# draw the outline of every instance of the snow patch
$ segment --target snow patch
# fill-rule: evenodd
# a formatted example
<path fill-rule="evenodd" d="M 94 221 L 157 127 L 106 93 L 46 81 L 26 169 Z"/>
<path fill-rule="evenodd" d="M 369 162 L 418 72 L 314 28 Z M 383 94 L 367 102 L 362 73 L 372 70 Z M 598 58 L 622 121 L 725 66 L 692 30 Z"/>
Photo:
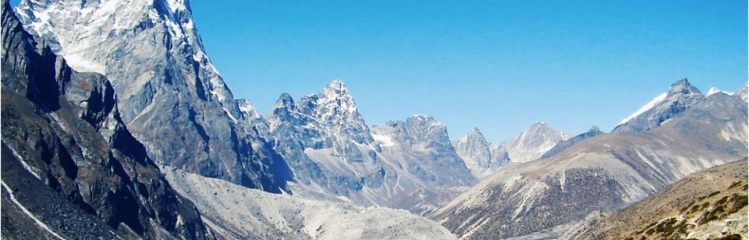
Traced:
<path fill-rule="evenodd" d="M 9 144 L 3 139 L 2 142 L 6 144 L 11 151 L 11 152 L 19 161 L 24 168 L 38 179 L 42 179 L 36 172 L 36 170 L 27 164 L 16 150 L 9 146 L 12 146 Z"/>
<path fill-rule="evenodd" d="M 381 146 L 387 147 L 394 146 L 395 144 L 392 139 L 391 137 L 383 135 L 373 134 L 372 135 L 373 139 L 376 141 L 381 143 L 382 144 Z"/>
<path fill-rule="evenodd" d="M 624 124 L 628 122 L 632 119 L 638 116 L 652 108 L 656 106 L 657 104 L 662 102 L 668 95 L 668 93 L 662 93 L 643 106 L 634 113 L 627 117 L 622 120 L 618 125 Z"/>
<path fill-rule="evenodd" d="M 719 93 L 723 93 L 728 95 L 732 95 L 735 93 L 724 91 L 723 91 L 715 87 L 711 87 L 708 91 L 706 97 L 708 97 L 714 94 Z"/>
<path fill-rule="evenodd" d="M 77 53 L 67 54 L 63 56 L 69 66 L 75 70 L 79 72 L 91 72 L 98 73 L 104 75 L 106 71 L 106 67 L 102 64 L 97 63 L 90 61 Z"/>

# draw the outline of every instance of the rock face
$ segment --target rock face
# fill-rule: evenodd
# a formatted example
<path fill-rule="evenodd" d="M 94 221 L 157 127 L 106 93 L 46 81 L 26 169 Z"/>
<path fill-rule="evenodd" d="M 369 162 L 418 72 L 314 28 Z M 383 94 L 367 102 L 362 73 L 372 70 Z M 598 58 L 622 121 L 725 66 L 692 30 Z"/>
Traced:
<path fill-rule="evenodd" d="M 103 74 L 110 81 L 119 100 L 117 104 L 124 122 L 136 138 L 144 144 L 150 156 L 158 163 L 165 164 L 210 177 L 225 179 L 249 187 L 274 192 L 283 190 L 291 175 L 284 161 L 261 135 L 265 129 L 262 119 L 249 102 L 235 99 L 203 50 L 202 42 L 193 21 L 189 4 L 184 0 L 138 0 L 84 1 L 22 0 L 18 7 L 18 12 L 26 29 L 33 34 L 41 36 L 50 43 L 54 52 L 62 56 L 76 70 Z"/>
<path fill-rule="evenodd" d="M 488 171 L 487 170 L 499 167 L 493 165 L 503 165 L 492 162 L 492 151 L 491 153 L 492 146 L 485 138 L 478 128 L 474 128 L 468 135 L 454 142 L 453 145 L 456 151 L 465 162 L 466 165 L 474 176 L 480 177 L 485 175 Z"/>
<path fill-rule="evenodd" d="M 576 136 L 560 142 L 556 144 L 556 145 L 541 156 L 541 159 L 546 159 L 551 157 L 563 151 L 584 140 L 603 134 L 597 126 L 593 126 L 587 132 L 577 135 Z"/>
<path fill-rule="evenodd" d="M 213 235 L 204 225 L 194 205 L 173 190 L 147 155 L 145 147 L 133 137 L 121 119 L 116 103 L 115 91 L 104 76 L 94 73 L 82 73 L 69 68 L 63 58 L 56 56 L 43 40 L 35 39 L 25 32 L 6 1 L 2 1 L 2 120 L 2 154 L 3 238 L 31 238 L 49 236 L 59 236 L 65 238 L 80 238 L 113 237 L 134 238 L 138 237 L 158 239 L 171 238 L 212 239 Z"/>
<path fill-rule="evenodd" d="M 429 116 L 415 115 L 403 121 L 392 121 L 380 126 L 376 126 L 373 132 L 379 136 L 384 136 L 396 144 L 389 146 L 385 146 L 383 151 L 388 156 L 395 159 L 408 159 L 400 162 L 408 172 L 429 185 L 434 186 L 470 186 L 474 180 L 463 161 L 456 153 L 449 139 L 446 126 Z"/>
<path fill-rule="evenodd" d="M 659 126 L 667 120 L 679 114 L 704 98 L 703 94 L 685 78 L 674 83 L 668 93 L 654 99 L 629 117 L 624 119 L 612 132 L 641 132 Z"/>
<path fill-rule="evenodd" d="M 694 103 L 667 122 L 645 132 L 625 132 L 600 135 L 589 141 L 583 141 L 549 159 L 505 166 L 436 212 L 434 218 L 460 237 L 468 239 L 494 239 L 521 236 L 581 220 L 594 211 L 615 212 L 650 195 L 687 175 L 697 171 L 738 159 L 745 156 L 747 149 L 747 105 L 739 97 L 718 93 Z"/>
<path fill-rule="evenodd" d="M 505 141 L 498 145 L 494 151 L 494 157 L 499 158 L 505 157 L 508 159 L 494 159 L 498 162 L 512 162 L 521 163 L 539 159 L 545 153 L 555 146 L 559 142 L 569 139 L 572 135 L 566 132 L 551 128 L 547 123 L 541 122 L 537 122 L 521 133 L 514 137 Z"/>
<path fill-rule="evenodd" d="M 289 94 L 283 94 L 267 116 L 269 130 L 274 139 L 276 151 L 282 154 L 294 171 L 297 182 L 291 189 L 298 195 L 326 199 L 335 199 L 342 196 L 362 205 L 383 205 L 408 209 L 418 213 L 431 209 L 444 202 L 457 191 L 443 189 L 470 185 L 475 181 L 450 144 L 445 126 L 426 116 L 413 117 L 401 122 L 392 122 L 370 129 L 359 112 L 352 96 L 341 81 L 335 80 L 326 86 L 321 93 L 304 96 L 297 103 Z"/>
<path fill-rule="evenodd" d="M 284 194 L 271 194 L 257 190 L 245 188 L 219 179 L 211 179 L 174 169 L 165 169 L 167 177 L 177 190 L 196 203 L 204 218 L 216 231 L 217 236 L 227 239 L 426 239 L 457 239 L 447 229 L 428 219 L 416 216 L 404 210 L 397 210 L 380 207 L 363 207 L 345 203 L 305 199 Z"/>
<path fill-rule="evenodd" d="M 604 219 L 574 234 L 567 234 L 566 239 L 715 239 L 719 238 L 730 239 L 746 239 L 747 235 L 747 158 L 691 174 L 668 187 L 619 213 Z"/>

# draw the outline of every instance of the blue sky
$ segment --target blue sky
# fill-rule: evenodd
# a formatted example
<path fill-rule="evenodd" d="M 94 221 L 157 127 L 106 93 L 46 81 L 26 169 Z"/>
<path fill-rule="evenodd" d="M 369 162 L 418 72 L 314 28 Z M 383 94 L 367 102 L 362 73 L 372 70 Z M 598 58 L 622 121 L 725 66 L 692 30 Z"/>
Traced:
<path fill-rule="evenodd" d="M 608 132 L 622 119 L 660 93 L 668 90 L 671 83 L 685 77 L 705 93 L 712 86 L 733 92 L 747 82 L 747 2 L 736 0 L 714 1 L 537 1 L 313 1 L 191 0 L 192 10 L 207 52 L 237 98 L 249 98 L 262 113 L 267 113 L 280 94 L 288 91 L 296 100 L 304 95 L 319 92 L 330 80 L 339 79 L 347 84 L 368 124 L 381 124 L 389 120 L 404 119 L 413 114 L 428 114 L 446 124 L 453 140 L 461 137 L 474 127 L 478 127 L 490 141 L 495 142 L 511 137 L 537 121 L 546 121 L 553 127 L 575 133 L 583 132 L 594 124 Z"/>

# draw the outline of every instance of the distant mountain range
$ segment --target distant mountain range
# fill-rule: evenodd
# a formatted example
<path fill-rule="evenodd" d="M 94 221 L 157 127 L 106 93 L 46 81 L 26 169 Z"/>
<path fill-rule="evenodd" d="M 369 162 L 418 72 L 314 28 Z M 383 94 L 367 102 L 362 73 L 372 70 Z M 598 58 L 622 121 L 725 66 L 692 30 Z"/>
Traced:
<path fill-rule="evenodd" d="M 488 175 L 497 169 L 511 163 L 521 163 L 539 159 L 546 153 L 551 150 L 557 145 L 570 138 L 571 134 L 551 128 L 546 122 L 537 122 L 528 127 L 528 128 L 514 137 L 503 142 L 495 146 L 488 142 L 477 128 L 473 129 L 468 135 L 453 143 L 459 155 L 465 160 L 466 164 L 475 176 L 482 178 Z M 572 145 L 571 141 L 565 145 Z"/>
<path fill-rule="evenodd" d="M 732 93 L 712 89 L 705 96 L 684 78 L 626 119 L 609 134 L 595 128 L 575 136 L 540 121 L 500 144 L 489 143 L 478 128 L 452 143 L 446 126 L 430 116 L 420 115 L 369 126 L 344 82 L 334 79 L 320 91 L 297 99 L 284 92 L 268 113 L 262 116 L 247 99 L 235 99 L 205 52 L 187 0 L 134 0 L 84 1 L 22 0 L 14 13 L 6 0 L 0 0 L 2 15 L 2 237 L 10 239 L 118 239 L 231 239 L 235 238 L 348 239 L 362 238 L 385 239 L 492 239 L 514 237 L 613 236 L 587 228 L 637 202 L 694 172 L 747 157 L 747 87 Z M 723 194 L 699 199 L 712 205 Z"/>
<path fill-rule="evenodd" d="M 671 93 L 687 93 L 689 105 L 677 99 L 667 105 L 678 106 L 679 111 L 663 111 L 657 105 L 634 118 L 619 129 L 633 129 L 590 137 L 546 159 L 502 167 L 475 186 L 436 212 L 433 217 L 461 238 L 476 239 L 517 237 L 544 231 L 550 232 L 544 238 L 555 238 L 561 236 L 569 225 L 581 220 L 594 211 L 615 212 L 652 194 L 687 175 L 697 171 L 745 157 L 747 150 L 747 103 L 738 96 L 719 93 L 704 97 L 684 79 L 672 85 Z M 630 128 L 630 123 L 648 123 Z"/>

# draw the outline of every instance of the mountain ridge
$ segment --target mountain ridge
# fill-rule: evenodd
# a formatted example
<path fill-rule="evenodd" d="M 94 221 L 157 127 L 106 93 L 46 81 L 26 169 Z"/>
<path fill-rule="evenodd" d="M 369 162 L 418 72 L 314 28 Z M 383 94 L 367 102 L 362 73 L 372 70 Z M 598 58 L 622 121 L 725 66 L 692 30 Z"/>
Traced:
<path fill-rule="evenodd" d="M 518 237 L 578 221 L 594 211 L 614 212 L 649 195 L 688 174 L 741 157 L 746 153 L 747 125 L 747 114 L 746 103 L 737 97 L 723 94 L 716 94 L 701 100 L 658 127 L 642 132 L 627 132 L 604 134 L 594 137 L 595 141 L 583 141 L 545 160 L 506 165 L 437 211 L 432 217 L 462 238 L 469 239 Z"/>

